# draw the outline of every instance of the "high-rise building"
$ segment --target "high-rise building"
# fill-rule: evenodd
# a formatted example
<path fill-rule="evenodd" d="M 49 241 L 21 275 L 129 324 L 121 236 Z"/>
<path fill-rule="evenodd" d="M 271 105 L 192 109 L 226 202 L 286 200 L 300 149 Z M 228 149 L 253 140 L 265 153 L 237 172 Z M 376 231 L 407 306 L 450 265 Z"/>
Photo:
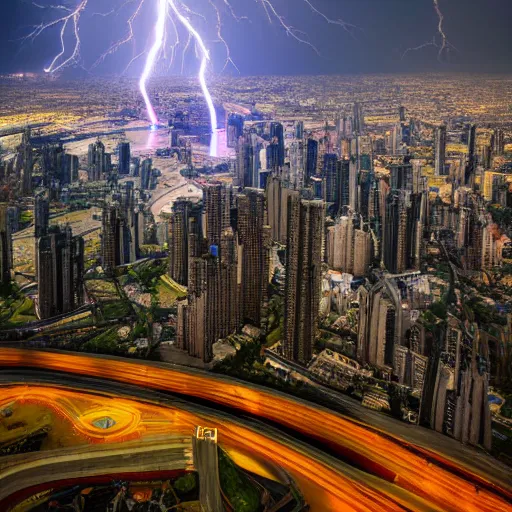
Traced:
<path fill-rule="evenodd" d="M 352 210 L 357 211 L 359 206 L 358 195 L 359 171 L 356 162 L 352 157 L 349 162 L 349 205 Z"/>
<path fill-rule="evenodd" d="M 111 169 L 111 154 L 106 153 L 104 144 L 99 139 L 97 142 L 89 145 L 88 150 L 88 165 L 89 181 L 98 181 L 104 179 L 105 175 L 109 173 Z"/>
<path fill-rule="evenodd" d="M 384 229 L 384 236 L 382 246 L 382 256 L 385 267 L 392 273 L 401 273 L 408 269 L 419 269 L 424 226 L 425 224 L 426 194 L 412 194 L 402 191 L 392 191 L 389 195 L 386 202 Z"/>
<path fill-rule="evenodd" d="M 289 149 L 289 161 L 290 168 L 288 180 L 292 189 L 293 188 L 299 190 L 304 187 L 306 159 L 306 150 L 304 140 L 296 140 L 291 142 Z"/>
<path fill-rule="evenodd" d="M 240 114 L 232 113 L 227 116 L 227 120 L 226 125 L 227 147 L 231 148 L 235 148 L 238 142 L 239 138 L 243 135 L 244 127 L 244 117 Z"/>
<path fill-rule="evenodd" d="M 294 126 L 294 138 L 302 141 L 304 137 L 304 122 L 300 120 L 299 121 L 295 121 Z"/>
<path fill-rule="evenodd" d="M 341 271 L 345 273 L 353 274 L 354 264 L 354 235 L 355 233 L 354 220 L 352 216 L 344 216 L 339 218 L 335 225 L 328 228 L 326 246 L 327 262 L 330 268 Z"/>
<path fill-rule="evenodd" d="M 480 332 L 477 326 L 470 331 L 461 328 L 459 321 L 449 316 L 445 339 L 441 346 L 441 352 L 431 359 L 430 366 L 433 371 L 425 390 L 423 398 L 422 416 L 424 421 L 437 431 L 451 436 L 466 444 L 480 445 L 490 449 L 492 439 L 491 418 L 488 397 L 489 374 L 486 360 L 479 351 L 480 341 Z"/>
<path fill-rule="evenodd" d="M 309 137 L 307 141 L 306 156 L 306 175 L 305 179 L 306 183 L 316 174 L 317 165 L 319 150 L 319 144 L 317 140 L 311 137 Z"/>
<path fill-rule="evenodd" d="M 63 156 L 63 163 L 61 177 L 61 183 L 64 185 L 76 182 L 79 177 L 79 160 L 78 156 L 65 153 Z"/>
<path fill-rule="evenodd" d="M 237 218 L 237 230 L 242 252 L 241 268 L 242 272 L 242 292 L 241 297 L 242 319 L 256 326 L 261 324 L 263 308 L 268 298 L 271 244 L 271 238 L 270 227 L 266 222 L 265 196 L 263 191 L 252 189 L 245 189 L 243 194 L 237 196 L 238 213 Z"/>
<path fill-rule="evenodd" d="M 84 272 L 84 242 L 82 237 L 73 237 L 71 227 L 67 226 L 63 230 L 57 228 L 39 239 L 38 246 L 39 273 L 38 278 L 38 307 L 41 318 L 48 318 L 73 311 L 84 302 L 83 276 Z"/>
<path fill-rule="evenodd" d="M 389 195 L 386 202 L 383 247 L 383 263 L 390 273 L 401 273 L 405 271 L 407 267 L 406 246 L 407 248 L 407 194 L 393 191 Z"/>
<path fill-rule="evenodd" d="M 476 125 L 473 124 L 468 127 L 468 141 L 466 162 L 465 175 L 465 186 L 473 186 L 476 168 Z"/>
<path fill-rule="evenodd" d="M 365 126 L 364 115 L 363 110 L 360 104 L 356 102 L 353 107 L 353 131 L 356 135 L 361 134 L 365 131 Z"/>
<path fill-rule="evenodd" d="M 232 189 L 221 183 L 208 183 L 203 188 L 203 205 L 204 209 L 203 224 L 203 230 L 209 246 L 216 246 L 220 248 L 221 236 L 231 225 Z"/>
<path fill-rule="evenodd" d="M 177 343 L 179 348 L 187 351 L 192 356 L 200 359 L 205 362 L 210 362 L 213 357 L 213 344 L 219 340 L 237 331 L 240 324 L 240 291 L 238 254 L 239 252 L 236 237 L 231 227 L 221 233 L 221 250 L 216 246 L 211 246 L 209 254 L 199 257 L 193 257 L 190 261 L 188 298 L 178 304 Z"/>
<path fill-rule="evenodd" d="M 339 184 L 339 198 L 340 212 L 343 206 L 350 206 L 350 179 L 351 163 L 349 159 L 343 159 L 338 161 L 337 168 Z"/>
<path fill-rule="evenodd" d="M 284 167 L 285 157 L 284 130 L 283 125 L 278 122 L 271 122 L 269 128 L 270 141 L 277 146 L 276 152 L 277 154 L 277 167 L 280 168 Z"/>
<path fill-rule="evenodd" d="M 354 243 L 353 272 L 354 276 L 359 277 L 365 276 L 368 272 L 371 263 L 372 255 L 372 247 L 371 234 L 368 232 L 361 229 L 356 229 L 354 235 Z"/>
<path fill-rule="evenodd" d="M 404 157 L 404 162 L 400 164 L 392 164 L 390 167 L 390 172 L 391 176 L 390 182 L 390 186 L 392 190 L 402 190 L 412 192 L 413 190 L 413 166 L 410 162 L 410 160 L 408 157 Z"/>
<path fill-rule="evenodd" d="M 447 133 L 447 129 L 446 125 L 439 125 L 435 130 L 434 154 L 435 168 L 435 176 L 442 176 L 446 175 L 446 153 Z"/>
<path fill-rule="evenodd" d="M 234 184 L 239 187 L 245 187 L 260 188 L 260 177 L 261 165 L 260 152 L 263 147 L 259 137 L 255 132 L 251 131 L 246 133 L 237 140 L 236 151 L 237 157 L 235 167 L 235 172 L 236 178 Z M 277 157 L 274 159 L 271 158 L 271 152 L 269 151 L 264 159 L 264 162 L 268 169 L 276 169 L 277 161 Z"/>
<path fill-rule="evenodd" d="M 334 226 L 329 227 L 327 231 L 326 250 L 326 260 L 330 268 L 359 277 L 361 277 L 367 274 L 371 261 L 371 234 L 361 229 L 356 229 L 353 215 L 340 217 Z"/>
<path fill-rule="evenodd" d="M 23 132 L 21 143 L 17 149 L 15 168 L 16 176 L 18 180 L 17 185 L 22 196 L 29 196 L 32 192 L 32 177 L 34 161 L 33 156 L 33 148 L 31 144 L 31 132 L 29 127 Z"/>
<path fill-rule="evenodd" d="M 140 186 L 142 190 L 148 190 L 151 188 L 152 168 L 152 158 L 147 158 L 142 161 L 140 173 Z"/>
<path fill-rule="evenodd" d="M 496 128 L 493 132 L 491 137 L 491 141 L 492 151 L 495 156 L 502 156 L 504 152 L 505 144 L 504 133 L 502 129 Z"/>
<path fill-rule="evenodd" d="M 202 205 L 187 199 L 178 199 L 173 205 L 173 209 L 169 224 L 169 237 L 170 275 L 173 280 L 182 285 L 188 286 L 188 272 L 190 244 L 194 241 L 202 239 L 201 221 L 202 219 Z M 193 251 L 193 256 L 199 256 L 198 251 Z"/>
<path fill-rule="evenodd" d="M 133 182 L 126 182 L 121 190 L 116 192 L 112 197 L 107 198 L 103 208 L 101 242 L 102 264 L 105 271 L 110 273 L 117 266 L 133 262 L 140 256 L 140 246 L 145 243 L 145 218 L 143 205 L 136 200 Z"/>
<path fill-rule="evenodd" d="M 12 278 L 13 262 L 12 239 L 12 231 L 9 222 L 9 213 L 8 215 L 9 205 L 5 203 L 1 203 L 0 206 L 0 285 L 3 286 L 9 285 Z"/>
<path fill-rule="evenodd" d="M 325 205 L 323 201 L 308 201 L 292 195 L 288 200 L 287 252 L 286 259 L 285 303 L 283 352 L 285 357 L 304 365 L 308 364 L 312 355 L 312 349 L 317 330 L 317 324 L 319 311 L 322 275 L 322 256 L 325 210 Z"/>
<path fill-rule="evenodd" d="M 335 215 L 340 211 L 340 197 L 341 193 L 340 180 L 340 176 L 338 164 L 338 158 L 336 154 L 332 153 L 326 153 L 324 156 L 323 177 L 324 181 L 324 192 L 323 197 L 327 204 L 332 207 L 332 210 Z"/>
<path fill-rule="evenodd" d="M 406 109 L 404 106 L 400 106 L 399 109 L 399 118 L 401 123 L 402 123 L 406 121 Z"/>
<path fill-rule="evenodd" d="M 40 193 L 35 196 L 34 205 L 34 226 L 35 230 L 34 235 L 36 239 L 46 235 L 48 233 L 49 221 L 49 201 L 48 196 L 46 190 L 45 192 Z"/>
<path fill-rule="evenodd" d="M 129 175 L 130 173 L 131 155 L 130 142 L 121 142 L 118 147 L 119 158 L 118 171 L 119 175 Z"/>
<path fill-rule="evenodd" d="M 267 183 L 266 194 L 267 202 L 268 220 L 271 230 L 272 241 L 285 245 L 287 238 L 288 214 L 288 208 L 289 204 L 288 199 L 291 196 L 299 197 L 299 191 L 288 187 L 279 176 L 271 176 Z"/>

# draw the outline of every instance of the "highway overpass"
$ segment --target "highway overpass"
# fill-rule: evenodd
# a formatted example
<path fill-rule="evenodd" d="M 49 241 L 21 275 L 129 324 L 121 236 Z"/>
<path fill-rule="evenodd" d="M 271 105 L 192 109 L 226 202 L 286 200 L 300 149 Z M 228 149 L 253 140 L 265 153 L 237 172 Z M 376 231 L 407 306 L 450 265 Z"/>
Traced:
<path fill-rule="evenodd" d="M 312 403 L 303 401 L 273 390 L 205 372 L 164 364 L 52 351 L 27 351 L 15 349 L 0 349 L 0 361 L 3 366 L 44 369 L 116 381 L 133 389 L 133 385 L 159 390 L 229 409 L 235 412 L 276 425 L 315 446 L 321 446 L 324 456 L 335 456 L 343 465 L 345 475 L 350 474 L 350 478 L 337 485 L 343 496 L 363 498 L 354 488 L 353 482 L 378 492 L 397 503 L 410 508 L 413 498 L 427 504 L 426 510 L 464 510 L 485 511 L 508 510 L 512 495 L 509 469 L 482 452 L 471 450 L 474 459 L 470 463 L 457 456 L 465 450 L 455 441 L 445 437 L 446 443 L 437 443 L 435 450 L 429 448 L 429 441 L 435 432 L 415 427 L 416 431 L 423 442 L 413 443 L 398 436 L 407 426 L 396 421 L 388 430 L 367 425 L 356 419 L 338 414 Z M 297 454 L 284 455 L 286 446 L 280 445 L 271 453 L 284 468 L 297 471 Z M 221 431 L 233 432 L 232 422 L 219 427 Z M 309 473 L 319 460 L 308 460 L 306 466 Z M 272 438 L 267 437 L 265 443 L 273 443 Z M 251 440 L 255 434 L 251 434 L 247 439 Z"/>

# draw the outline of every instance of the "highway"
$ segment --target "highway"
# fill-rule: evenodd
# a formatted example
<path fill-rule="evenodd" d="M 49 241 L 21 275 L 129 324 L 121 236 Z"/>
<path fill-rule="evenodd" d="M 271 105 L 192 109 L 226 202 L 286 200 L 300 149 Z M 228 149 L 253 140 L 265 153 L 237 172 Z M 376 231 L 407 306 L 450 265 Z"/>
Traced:
<path fill-rule="evenodd" d="M 341 485 L 339 477 L 333 486 L 333 475 L 326 476 L 326 466 L 317 460 L 307 458 L 296 460 L 298 456 L 270 438 L 258 438 L 256 433 L 249 435 L 231 423 L 216 425 L 224 432 L 237 433 L 248 440 L 252 450 L 270 450 L 267 456 L 296 477 L 296 473 L 313 477 L 313 484 L 329 489 L 328 507 L 317 510 L 389 510 L 393 509 L 463 511 L 511 511 L 510 473 L 495 460 L 495 472 L 487 474 L 468 464 L 462 464 L 444 454 L 413 445 L 396 437 L 394 432 L 385 432 L 311 403 L 296 399 L 279 392 L 208 373 L 162 364 L 50 351 L 29 351 L 1 348 L 0 359 L 3 366 L 43 369 L 85 375 L 175 393 L 216 404 L 271 422 L 296 433 L 302 438 L 321 445 L 344 464 L 343 475 L 350 474 Z M 333 497 L 342 500 L 335 507 L 331 507 Z"/>
<path fill-rule="evenodd" d="M 1 375 L 2 382 L 0 408 L 15 401 L 25 404 L 38 404 L 53 409 L 60 421 L 69 421 L 78 434 L 76 452 L 68 446 L 67 459 L 72 467 L 83 468 L 78 461 L 87 451 L 111 453 L 120 447 L 124 454 L 125 445 L 116 444 L 124 440 L 132 448 L 134 439 L 138 439 L 143 447 L 148 441 L 157 450 L 159 442 L 164 450 L 169 444 L 169 436 L 191 435 L 196 424 L 219 427 L 220 444 L 238 464 L 255 473 L 281 481 L 283 477 L 276 465 L 288 472 L 295 480 L 314 511 L 345 510 L 367 511 L 392 510 L 406 510 L 413 502 L 415 510 L 440 510 L 431 507 L 422 500 L 385 481 L 369 475 L 264 425 L 232 417 L 216 410 L 189 404 L 182 400 L 171 400 L 165 395 L 123 384 L 80 377 L 73 379 L 73 389 L 61 385 L 70 381 L 67 375 L 20 371 L 15 373 L 5 372 Z M 37 468 L 26 468 L 24 455 L 12 457 L 7 467 L 12 468 L 21 463 L 23 469 L 15 473 L 22 479 L 27 469 L 30 479 L 13 484 L 18 491 L 37 482 Z M 119 422 L 114 429 L 102 430 L 92 425 L 92 419 L 108 415 Z M 109 470 L 117 468 L 125 474 L 129 473 L 129 464 L 123 471 L 123 461 L 111 460 Z M 137 472 L 151 470 L 155 466 L 143 464 L 131 469 Z M 38 461 L 51 451 L 29 456 Z M 53 481 L 52 477 L 42 476 L 42 482 Z M 36 383 L 27 385 L 27 381 L 40 381 L 46 384 Z M 61 451 L 57 451 L 56 460 L 60 462 Z M 168 470 L 168 465 L 162 464 L 160 470 Z M 92 471 L 91 476 L 102 471 Z M 84 442 L 93 444 L 84 447 Z M 136 397 L 137 401 L 125 397 Z M 58 471 L 55 478 L 60 479 Z"/>
<path fill-rule="evenodd" d="M 85 446 L 5 457 L 0 463 L 0 505 L 8 503 L 9 497 L 25 489 L 52 482 L 111 474 L 146 473 L 163 471 L 193 470 L 191 438 L 171 437 L 164 441 L 130 442 L 121 444 Z"/>

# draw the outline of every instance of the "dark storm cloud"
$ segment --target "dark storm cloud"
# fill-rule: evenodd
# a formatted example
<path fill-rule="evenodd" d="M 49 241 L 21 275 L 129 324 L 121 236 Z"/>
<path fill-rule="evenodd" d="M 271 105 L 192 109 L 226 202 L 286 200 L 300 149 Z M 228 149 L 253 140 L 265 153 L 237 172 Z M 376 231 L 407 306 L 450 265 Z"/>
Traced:
<path fill-rule="evenodd" d="M 334 18 L 341 18 L 361 28 L 350 35 L 339 27 L 326 25 L 319 17 L 313 15 L 300 0 L 274 0 L 281 11 L 294 26 L 305 30 L 322 54 L 321 58 L 309 48 L 294 41 L 275 23 L 269 26 L 255 2 L 247 0 L 232 0 L 238 12 L 247 11 L 253 22 L 232 23 L 226 24 L 225 34 L 231 45 L 233 55 L 243 74 L 303 74 L 430 71 L 438 70 L 512 72 L 512 32 L 508 27 L 512 14 L 512 2 L 508 0 L 440 0 L 440 5 L 445 15 L 445 30 L 450 40 L 459 52 L 453 55 L 451 63 L 438 63 L 435 47 L 408 54 L 404 61 L 399 58 L 406 48 L 431 40 L 436 31 L 437 19 L 431 0 L 315 0 L 314 4 Z M 39 71 L 59 49 L 57 31 L 42 36 L 36 42 L 23 44 L 19 39 L 30 31 L 30 27 L 40 22 L 43 12 L 24 0 L 1 0 L 2 15 L 0 19 L 0 72 Z M 85 19 L 82 34 L 84 40 L 83 55 L 86 67 L 94 61 L 100 50 L 122 35 L 124 27 L 121 21 L 118 25 L 96 18 Z M 98 71 L 102 73 L 118 73 L 126 62 L 126 56 L 121 53 L 116 58 L 110 59 Z M 107 0 L 99 3 L 103 10 L 108 10 Z M 214 53 L 220 55 L 221 47 L 214 47 Z"/>

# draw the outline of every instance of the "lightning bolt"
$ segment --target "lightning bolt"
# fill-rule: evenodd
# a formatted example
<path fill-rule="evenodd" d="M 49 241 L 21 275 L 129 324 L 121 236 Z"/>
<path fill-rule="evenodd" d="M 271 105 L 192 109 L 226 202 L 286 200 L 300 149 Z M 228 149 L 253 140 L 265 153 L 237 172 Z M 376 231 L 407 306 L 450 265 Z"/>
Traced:
<path fill-rule="evenodd" d="M 404 59 L 409 52 L 419 51 L 420 50 L 424 48 L 432 46 L 438 48 L 439 48 L 439 46 L 436 41 L 435 36 L 434 36 L 432 41 L 429 41 L 415 47 L 408 48 L 403 52 L 401 56 L 401 60 L 405 60 Z"/>
<path fill-rule="evenodd" d="M 436 40 L 436 35 L 431 42 L 426 42 L 415 47 L 408 48 L 401 54 L 401 60 L 403 60 L 408 53 L 420 50 L 430 46 L 438 48 L 438 57 L 439 62 L 442 62 L 443 56 L 448 54 L 451 49 L 456 50 L 455 46 L 450 43 L 444 30 L 444 15 L 440 7 L 439 0 L 432 0 L 434 8 L 438 18 L 437 33 L 441 40 L 440 45 Z"/>
<path fill-rule="evenodd" d="M 169 71 L 175 62 L 178 48 L 182 47 L 181 70 L 183 74 L 187 54 L 191 44 L 195 42 L 196 54 L 200 60 L 198 80 L 208 108 L 212 133 L 210 155 L 215 156 L 217 145 L 217 117 L 212 97 L 207 84 L 206 73 L 211 60 L 210 52 L 202 36 L 191 20 L 197 18 L 200 22 L 208 24 L 211 12 L 201 7 L 199 12 L 191 8 L 188 0 L 113 0 L 114 8 L 103 13 L 90 13 L 94 16 L 108 17 L 119 14 L 127 5 L 134 4 L 134 9 L 126 21 L 127 29 L 123 37 L 110 45 L 104 53 L 99 56 L 90 69 L 94 69 L 108 57 L 113 55 L 126 44 L 133 43 L 133 55 L 125 69 L 124 73 L 138 60 L 145 56 L 145 62 L 139 81 L 140 92 L 145 104 L 148 116 L 153 126 L 158 125 L 158 118 L 147 90 L 147 84 L 158 61 L 169 57 Z M 62 15 L 52 21 L 38 25 L 24 38 L 33 40 L 46 31 L 60 26 L 60 51 L 56 54 L 45 72 L 55 73 L 70 65 L 78 63 L 80 55 L 80 20 L 85 11 L 90 11 L 89 6 L 90 0 L 73 0 L 78 2 L 74 9 L 64 4 L 42 5 L 38 3 L 33 4 L 36 8 L 62 11 Z M 231 49 L 223 33 L 223 18 L 224 12 L 237 22 L 248 20 L 248 16 L 241 16 L 236 13 L 230 0 L 206 0 L 215 15 L 216 42 L 222 44 L 225 50 L 225 59 L 222 71 L 230 65 L 239 70 L 231 55 Z M 285 18 L 272 0 L 255 0 L 271 24 L 275 22 L 284 29 L 285 33 L 300 43 L 308 46 L 320 56 L 319 50 L 310 40 L 306 33 L 292 26 Z M 134 25 L 147 4 L 155 5 L 156 19 L 152 29 L 151 46 L 136 54 L 135 33 Z M 326 23 L 339 26 L 351 34 L 356 27 L 340 19 L 332 19 L 317 8 L 312 0 L 300 0 L 313 14 L 323 19 Z M 173 29 L 174 41 L 169 43 L 168 25 Z M 71 36 L 73 43 L 71 50 L 66 49 L 66 40 Z M 187 38 L 182 41 L 179 32 L 187 32 Z M 438 0 L 434 0 L 436 10 L 440 13 Z M 440 14 L 440 31 L 442 32 L 442 14 Z M 449 43 L 444 39 L 443 48 L 447 48 Z"/>
<path fill-rule="evenodd" d="M 69 13 L 48 23 L 38 25 L 31 33 L 27 35 L 26 39 L 34 40 L 45 31 L 59 25 L 61 26 L 60 35 L 61 50 L 54 58 L 49 66 L 43 70 L 47 73 L 53 73 L 61 69 L 69 64 L 78 60 L 80 50 L 79 21 L 82 14 L 88 4 L 88 0 L 82 0 L 74 10 L 62 5 L 51 5 L 47 7 L 51 9 L 63 10 Z M 71 24 L 74 39 L 75 43 L 71 55 L 59 63 L 59 62 L 66 52 L 65 39 L 67 28 Z M 45 7 L 38 4 L 32 4 L 38 8 L 44 9 Z"/>
<path fill-rule="evenodd" d="M 146 0 L 140 0 L 140 1 L 136 9 L 127 21 L 128 29 L 127 35 L 122 39 L 111 45 L 111 47 L 104 53 L 100 57 L 93 65 L 92 68 L 94 68 L 106 59 L 106 57 L 116 52 L 121 47 L 129 42 L 134 41 L 134 30 L 133 25 L 136 19 L 139 15 Z M 132 59 L 127 67 L 132 63 L 134 59 Z M 106 14 L 109 15 L 115 11 L 112 11 Z"/>
<path fill-rule="evenodd" d="M 217 156 L 217 116 L 214 104 L 206 82 L 205 75 L 208 63 L 210 59 L 210 55 L 201 36 L 186 17 L 179 10 L 176 5 L 175 0 L 168 0 L 170 6 L 176 16 L 187 30 L 194 38 L 202 55 L 202 59 L 199 74 L 199 80 L 203 94 L 207 103 L 210 115 L 211 126 L 212 134 L 210 148 L 210 156 Z"/>
<path fill-rule="evenodd" d="M 154 68 L 158 54 L 161 49 L 164 40 L 165 32 L 165 22 L 167 14 L 167 0 L 157 0 L 157 19 L 154 30 L 155 40 L 147 56 L 145 66 L 139 82 L 139 87 L 146 105 L 147 112 L 153 126 L 158 126 L 158 119 L 148 94 L 147 89 L 147 82 Z"/>

